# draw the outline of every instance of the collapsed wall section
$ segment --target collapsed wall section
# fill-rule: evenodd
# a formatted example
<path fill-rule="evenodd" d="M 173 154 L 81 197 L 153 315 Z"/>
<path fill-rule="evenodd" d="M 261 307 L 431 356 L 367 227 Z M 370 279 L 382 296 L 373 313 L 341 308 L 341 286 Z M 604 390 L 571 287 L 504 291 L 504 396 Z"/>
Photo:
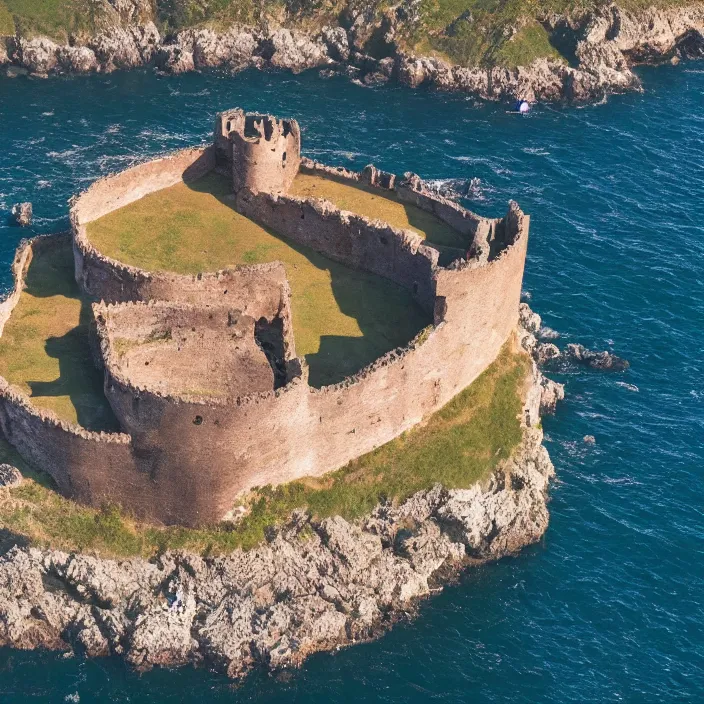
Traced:
<path fill-rule="evenodd" d="M 117 377 L 134 386 L 136 396 L 141 388 L 163 395 L 175 397 L 235 398 L 274 389 L 275 378 L 274 367 L 255 337 L 255 320 L 237 310 L 223 306 L 203 306 L 160 302 L 151 304 L 94 305 L 93 309 L 108 387 Z M 143 431 L 118 415 L 122 427 L 131 433 Z"/>

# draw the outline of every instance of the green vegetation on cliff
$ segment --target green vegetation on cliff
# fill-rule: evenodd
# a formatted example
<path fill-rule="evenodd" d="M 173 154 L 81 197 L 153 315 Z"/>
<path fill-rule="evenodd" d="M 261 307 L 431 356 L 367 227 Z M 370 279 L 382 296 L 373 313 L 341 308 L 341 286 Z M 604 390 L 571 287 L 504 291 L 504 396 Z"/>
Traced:
<path fill-rule="evenodd" d="M 514 352 L 510 341 L 492 365 L 471 385 L 425 423 L 337 471 L 318 479 L 304 479 L 274 488 L 264 487 L 248 498 L 249 513 L 236 525 L 225 524 L 200 530 L 175 527 L 160 528 L 137 523 L 112 506 L 100 511 L 82 506 L 59 495 L 45 475 L 33 471 L 8 444 L 0 441 L 0 462 L 8 462 L 21 468 L 26 478 L 20 486 L 10 489 L 0 489 L 0 530 L 6 541 L 16 542 L 19 534 L 33 544 L 68 550 L 90 551 L 106 556 L 153 555 L 168 549 L 184 549 L 201 553 L 222 553 L 241 547 L 250 548 L 265 539 L 265 528 L 284 522 L 295 508 L 306 508 L 316 520 L 337 514 L 351 520 L 369 511 L 382 499 L 398 502 L 439 482 L 448 488 L 467 488 L 487 477 L 500 461 L 507 459 L 521 440 L 520 416 L 524 386 L 530 370 L 530 362 L 526 355 Z"/>
<path fill-rule="evenodd" d="M 325 25 L 352 27 L 356 48 L 377 58 L 392 54 L 394 46 L 426 55 L 436 55 L 453 63 L 470 66 L 526 65 L 538 57 L 562 58 L 559 47 L 554 47 L 543 23 L 546 17 L 557 14 L 578 16 L 610 5 L 605 0 L 423 0 L 418 4 L 410 2 L 392 3 L 387 0 L 249 0 L 156 0 L 136 4 L 136 21 L 153 20 L 164 36 L 192 27 L 210 27 L 221 30 L 235 24 L 263 27 L 287 26 L 315 35 Z M 0 34 L 12 34 L 16 28 L 23 36 L 45 35 L 66 42 L 70 35 L 86 37 L 110 26 L 128 21 L 106 0 L 0 0 Z M 622 0 L 618 5 L 629 11 L 653 6 L 687 5 L 687 0 Z M 393 45 L 387 42 L 389 27 L 393 27 Z M 122 15 L 130 15 L 127 2 Z"/>
<path fill-rule="evenodd" d="M 12 15 L 6 5 L 0 0 L 0 36 L 5 35 L 12 35 L 15 31 L 14 21 Z"/>
<path fill-rule="evenodd" d="M 16 30 L 25 36 L 44 35 L 59 39 L 67 39 L 69 34 L 82 33 L 93 33 L 109 18 L 110 14 L 102 3 L 89 0 L 0 0 L 0 34 L 12 34 Z"/>

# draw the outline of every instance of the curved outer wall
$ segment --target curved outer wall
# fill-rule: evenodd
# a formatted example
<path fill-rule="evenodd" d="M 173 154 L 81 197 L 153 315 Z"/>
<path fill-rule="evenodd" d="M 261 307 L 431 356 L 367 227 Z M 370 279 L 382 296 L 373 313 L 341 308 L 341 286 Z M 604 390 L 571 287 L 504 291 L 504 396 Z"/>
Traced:
<path fill-rule="evenodd" d="M 313 229 L 321 236 L 314 246 L 338 260 L 385 275 L 412 290 L 421 304 L 435 311 L 435 327 L 427 334 L 422 333 L 405 350 L 391 352 L 343 383 L 317 390 L 308 387 L 306 372 L 276 392 L 217 402 L 207 398 L 172 397 L 134 386 L 114 372 L 106 358 L 105 393 L 128 434 L 95 434 L 57 420 L 52 414 L 35 410 L 26 396 L 2 380 L 0 387 L 0 427 L 25 457 L 53 475 L 63 491 L 94 506 L 111 500 L 150 520 L 194 525 L 219 519 L 231 507 L 237 492 L 259 485 L 286 482 L 305 475 L 322 475 L 398 436 L 441 407 L 476 378 L 493 360 L 516 326 L 528 233 L 528 218 L 513 209 L 500 225 L 516 241 L 491 262 L 479 267 L 474 261 L 449 270 L 435 267 L 436 252 L 424 246 L 417 236 L 337 210 L 325 203 L 247 193 L 254 219 L 279 218 L 278 207 L 305 212 L 309 227 L 292 226 L 282 232 L 301 242 Z M 126 291 L 133 284 L 141 297 L 151 293 L 142 279 L 151 275 L 118 264 L 93 251 L 89 262 L 80 242 L 85 223 L 144 194 L 175 182 L 209 150 L 187 150 L 167 159 L 147 164 L 98 183 L 76 202 L 72 213 L 78 278 L 98 261 L 107 277 L 87 279 L 104 283 L 109 296 L 116 275 L 125 277 Z"/>
<path fill-rule="evenodd" d="M 167 398 L 143 389 L 135 405 L 135 391 L 129 384 L 108 375 L 107 395 L 118 416 L 133 433 L 135 446 L 154 463 L 146 470 L 157 474 L 180 466 L 178 488 L 184 491 L 186 482 L 194 493 L 189 513 L 198 512 L 193 518 L 218 518 L 231 508 L 234 495 L 244 488 L 285 482 L 303 476 L 318 476 L 339 467 L 406 431 L 443 405 L 473 381 L 491 363 L 516 326 L 527 238 L 525 234 L 503 257 L 482 268 L 442 272 L 436 284 L 447 302 L 445 321 L 436 326 L 424 340 L 422 335 L 403 352 L 388 354 L 346 382 L 316 390 L 307 386 L 305 378 L 295 380 L 280 391 L 230 403 L 216 404 Z"/>

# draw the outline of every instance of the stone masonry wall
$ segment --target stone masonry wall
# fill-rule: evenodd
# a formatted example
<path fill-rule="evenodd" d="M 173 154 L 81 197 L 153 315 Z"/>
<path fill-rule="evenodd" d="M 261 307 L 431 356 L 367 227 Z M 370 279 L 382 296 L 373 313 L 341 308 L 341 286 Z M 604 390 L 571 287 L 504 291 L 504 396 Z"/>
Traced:
<path fill-rule="evenodd" d="M 342 211 L 327 201 L 264 193 L 255 194 L 244 189 L 237 197 L 237 210 L 253 220 L 301 244 L 308 246 L 330 258 L 353 268 L 371 272 L 388 279 L 410 290 L 421 306 L 432 312 L 435 298 L 433 271 L 437 264 L 438 252 L 424 244 L 422 238 L 409 230 L 401 230 L 353 213 Z"/>
<path fill-rule="evenodd" d="M 129 426 L 145 430 L 133 438 L 145 470 L 176 482 L 170 491 L 193 491 L 188 505 L 180 513 L 197 522 L 223 516 L 239 491 L 264 484 L 285 482 L 302 476 L 319 476 L 381 445 L 414 426 L 466 387 L 491 363 L 516 325 L 527 237 L 523 235 L 513 247 L 486 267 L 449 272 L 437 283 L 446 296 L 445 318 L 426 336 L 422 334 L 403 351 L 389 353 L 345 382 L 317 390 L 308 387 L 305 375 L 278 391 L 234 400 L 187 400 L 166 397 L 144 388 L 136 396 L 133 387 L 118 381 L 107 383 L 107 398 L 120 417 L 130 417 Z"/>
<path fill-rule="evenodd" d="M 30 400 L 0 378 L 0 428 L 26 458 L 53 474 L 63 491 L 86 503 L 118 502 L 144 519 L 192 525 L 219 519 L 231 506 L 238 492 L 258 485 L 282 483 L 306 475 L 321 475 L 396 437 L 445 404 L 487 368 L 516 326 L 528 233 L 528 219 L 514 207 L 503 221 L 492 221 L 507 248 L 482 264 L 473 260 L 446 269 L 436 266 L 437 254 L 413 234 L 334 209 L 331 203 L 243 191 L 237 203 L 248 215 L 344 263 L 382 275 L 408 288 L 422 305 L 435 312 L 435 327 L 421 334 L 405 349 L 392 351 L 344 382 L 317 390 L 308 386 L 306 366 L 284 388 L 237 398 L 173 397 L 145 384 L 140 388 L 118 375 L 106 373 L 105 394 L 131 435 L 89 433 L 32 408 Z M 184 277 L 171 278 L 173 288 L 148 283 L 152 275 L 111 262 L 81 240 L 86 221 L 107 211 L 103 196 L 116 208 L 155 188 L 169 185 L 202 159 L 207 150 L 133 168 L 118 176 L 115 194 L 106 180 L 75 202 L 72 215 L 78 279 L 91 292 L 106 291 L 117 300 L 127 296 L 190 296 L 205 304 L 224 282 L 223 274 L 192 277 L 188 295 L 180 285 Z M 281 313 L 289 299 L 282 294 L 281 269 L 262 269 L 261 291 L 271 286 L 266 276 L 276 271 L 273 296 L 259 299 L 256 269 L 235 270 L 243 281 L 251 277 L 256 304 Z M 125 288 L 116 290 L 112 272 L 123 271 Z M 487 222 L 468 214 L 464 219 Z M 142 173 L 149 184 L 139 185 Z M 107 271 L 104 281 L 97 274 Z"/>

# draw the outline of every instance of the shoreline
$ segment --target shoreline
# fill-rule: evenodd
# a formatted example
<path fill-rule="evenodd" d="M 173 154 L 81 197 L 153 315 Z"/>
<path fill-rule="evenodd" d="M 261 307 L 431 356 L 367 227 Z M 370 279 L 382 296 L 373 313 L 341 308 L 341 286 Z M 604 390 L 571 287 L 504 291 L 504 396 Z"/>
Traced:
<path fill-rule="evenodd" d="M 299 666 L 313 652 L 334 650 L 379 637 L 410 612 L 421 599 L 439 591 L 464 569 L 514 554 L 541 538 L 548 526 L 548 488 L 555 471 L 542 441 L 541 412 L 551 412 L 563 392 L 560 386 L 546 380 L 534 362 L 522 416 L 523 440 L 511 457 L 497 467 L 487 479 L 467 489 L 447 490 L 440 485 L 418 492 L 399 505 L 379 504 L 370 514 L 352 523 L 336 515 L 316 523 L 302 510 L 295 511 L 288 522 L 269 531 L 266 542 L 250 550 L 210 557 L 170 550 L 151 560 L 136 558 L 117 560 L 16 545 L 0 556 L 0 645 L 24 649 L 42 648 L 85 653 L 88 657 L 119 655 L 136 670 L 187 665 L 206 666 L 236 679 L 261 666 L 274 670 Z M 523 328 L 519 337 L 525 350 L 533 349 L 536 337 Z"/>
<path fill-rule="evenodd" d="M 183 29 L 178 34 L 162 36 L 154 23 L 116 25 L 93 36 L 61 45 L 43 35 L 28 39 L 17 36 L 0 38 L 0 65 L 10 77 L 23 72 L 43 78 L 51 74 L 83 74 L 149 66 L 168 75 L 217 68 L 234 74 L 248 68 L 289 70 L 295 73 L 317 69 L 323 78 L 340 74 L 361 85 L 379 85 L 391 81 L 414 88 L 421 87 L 466 94 L 490 101 L 516 100 L 581 103 L 602 101 L 610 94 L 643 90 L 640 80 L 632 71 L 633 66 L 669 63 L 704 57 L 704 3 L 697 2 L 680 7 L 648 8 L 630 13 L 614 5 L 582 14 L 545 16 L 541 22 L 554 43 L 559 43 L 570 60 L 542 57 L 516 69 L 500 66 L 459 66 L 437 56 L 410 53 L 394 38 L 400 30 L 392 23 L 387 29 L 385 50 L 379 59 L 361 51 L 356 36 L 360 29 L 329 26 L 308 34 L 297 29 L 235 25 L 220 33 L 211 29 Z"/>

